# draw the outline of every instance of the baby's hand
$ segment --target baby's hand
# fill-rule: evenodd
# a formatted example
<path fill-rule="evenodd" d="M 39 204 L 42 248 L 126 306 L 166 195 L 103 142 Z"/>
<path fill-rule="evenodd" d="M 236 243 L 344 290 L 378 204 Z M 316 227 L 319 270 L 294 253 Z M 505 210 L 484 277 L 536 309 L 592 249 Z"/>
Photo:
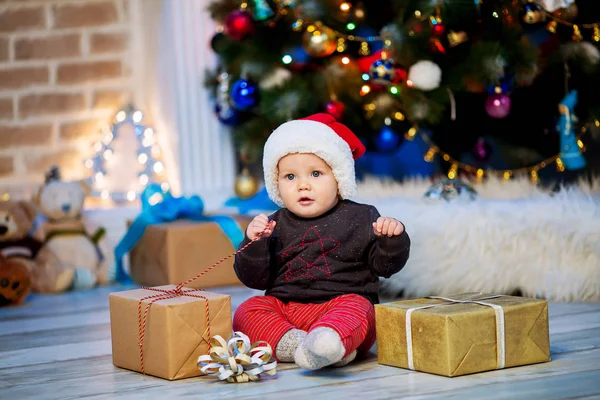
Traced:
<path fill-rule="evenodd" d="M 246 234 L 251 241 L 259 237 L 264 238 L 269 237 L 272 233 L 277 222 L 273 221 L 269 222 L 268 217 L 264 214 L 260 214 L 254 218 L 247 227 Z"/>
<path fill-rule="evenodd" d="M 373 222 L 373 227 L 375 235 L 380 236 L 389 236 L 387 237 L 398 236 L 404 232 L 404 228 L 403 224 L 399 221 L 393 218 L 387 217 L 379 217 L 376 222 Z"/>

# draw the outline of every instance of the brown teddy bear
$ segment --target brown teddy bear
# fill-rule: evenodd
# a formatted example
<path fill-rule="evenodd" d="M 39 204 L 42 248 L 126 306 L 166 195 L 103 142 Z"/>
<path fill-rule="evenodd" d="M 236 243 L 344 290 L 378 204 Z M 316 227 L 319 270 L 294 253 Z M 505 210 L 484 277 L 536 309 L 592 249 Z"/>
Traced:
<path fill-rule="evenodd" d="M 18 260 L 22 263 L 32 272 L 37 266 L 36 257 L 42 245 L 41 241 L 31 235 L 36 216 L 36 209 L 33 203 L 26 201 L 2 201 L 0 204 L 0 254 L 8 259 L 14 259 Z"/>
<path fill-rule="evenodd" d="M 86 183 L 78 181 L 61 181 L 59 168 L 54 167 L 47 175 L 44 185 L 40 187 L 34 198 L 34 202 L 40 212 L 47 220 L 39 225 L 38 232 L 44 239 L 44 243 L 38 255 L 38 262 L 44 264 L 45 282 L 42 292 L 60 292 L 71 289 L 75 290 L 88 289 L 100 284 L 106 284 L 113 280 L 111 272 L 114 268 L 110 251 L 103 238 L 105 232 L 103 228 L 98 229 L 94 234 L 90 235 L 82 218 L 82 212 L 84 201 L 90 190 Z"/>
<path fill-rule="evenodd" d="M 20 261 L 15 259 L 9 259 L 0 254 L 0 306 L 15 305 L 21 304 L 30 292 L 31 282 L 30 273 L 27 266 Z"/>
<path fill-rule="evenodd" d="M 0 307 L 4 306 L 21 304 L 25 299 L 31 289 L 31 277 L 29 273 L 29 269 L 20 261 L 12 258 L 7 258 L 0 254 Z"/>

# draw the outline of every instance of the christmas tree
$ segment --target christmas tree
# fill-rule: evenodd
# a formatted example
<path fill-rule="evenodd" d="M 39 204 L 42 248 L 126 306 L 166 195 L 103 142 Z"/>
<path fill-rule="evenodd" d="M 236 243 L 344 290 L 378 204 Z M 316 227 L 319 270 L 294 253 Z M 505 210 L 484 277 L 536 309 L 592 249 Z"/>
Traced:
<path fill-rule="evenodd" d="M 594 138 L 600 124 L 600 75 L 598 46 L 600 42 L 600 4 L 595 0 L 445 0 L 345 1 L 288 0 L 264 1 L 215 0 L 208 9 L 219 27 L 210 45 L 218 55 L 219 64 L 209 76 L 207 84 L 214 96 L 216 113 L 221 122 L 232 127 L 241 161 L 246 164 L 258 161 L 266 138 L 281 122 L 324 111 L 347 125 L 361 137 L 370 152 L 380 153 L 393 152 L 415 137 L 424 141 L 427 146 L 421 157 L 437 165 L 450 177 L 465 174 L 480 179 L 491 173 L 508 179 L 518 174 L 527 174 L 535 181 L 544 174 L 551 176 L 564 169 L 584 172 L 586 163 L 580 152 L 588 147 L 587 160 L 594 159 Z M 559 106 L 570 93 L 568 104 Z"/>

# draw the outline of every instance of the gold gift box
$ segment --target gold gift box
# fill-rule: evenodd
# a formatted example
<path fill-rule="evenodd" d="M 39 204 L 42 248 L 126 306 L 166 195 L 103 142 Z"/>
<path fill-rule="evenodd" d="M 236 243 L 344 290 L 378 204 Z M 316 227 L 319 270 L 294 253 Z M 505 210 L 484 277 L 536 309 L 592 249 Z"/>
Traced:
<path fill-rule="evenodd" d="M 148 313 L 143 345 L 144 373 L 170 380 L 182 379 L 201 375 L 196 363 L 199 356 L 208 353 L 209 336 L 206 321 L 206 300 L 197 297 L 182 296 L 153 302 Z M 141 373 L 141 364 L 139 346 L 138 304 L 143 297 L 161 294 L 161 292 L 144 289 L 138 289 L 111 293 L 109 297 L 113 365 Z M 232 332 L 232 317 L 230 296 L 202 291 L 192 291 L 193 295 L 205 296 L 209 302 L 210 336 L 220 335 L 227 338 Z M 150 298 L 142 302 L 142 314 L 151 300 Z M 172 285 L 157 288 L 170 290 L 176 287 Z"/>
<path fill-rule="evenodd" d="M 142 237 L 130 253 L 130 273 L 133 280 L 144 286 L 154 286 L 172 284 L 178 284 L 192 278 L 209 267 L 215 262 L 235 252 L 234 248 L 229 240 L 216 223 L 212 222 L 197 222 L 185 220 L 179 220 L 173 222 L 151 225 L 147 227 Z M 234 271 L 232 257 L 187 286 L 194 288 L 202 288 L 232 285 L 241 285 Z M 244 232 L 251 219 L 244 217 L 235 218 Z"/>
<path fill-rule="evenodd" d="M 378 360 L 380 364 L 416 370 L 450 377 L 510 367 L 550 361 L 548 314 L 548 301 L 519 297 L 469 293 L 446 297 L 455 300 L 476 300 L 496 306 L 496 311 L 492 306 L 469 302 L 458 302 L 452 303 L 440 298 L 424 298 L 375 305 L 378 349 Z M 410 315 L 410 328 L 407 330 L 407 311 Z M 407 335 L 413 346 L 407 346 Z M 417 308 L 434 305 L 429 308 Z"/>

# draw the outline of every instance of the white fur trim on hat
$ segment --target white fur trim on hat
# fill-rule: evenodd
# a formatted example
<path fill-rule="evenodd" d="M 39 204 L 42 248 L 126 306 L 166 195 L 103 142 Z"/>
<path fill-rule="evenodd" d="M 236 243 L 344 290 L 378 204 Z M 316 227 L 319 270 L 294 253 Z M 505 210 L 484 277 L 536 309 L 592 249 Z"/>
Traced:
<path fill-rule="evenodd" d="M 357 192 L 357 187 L 355 179 L 355 172 L 354 159 L 349 145 L 332 129 L 324 123 L 310 120 L 295 120 L 284 123 L 280 126 L 269 136 L 264 147 L 263 162 L 265 184 L 269 197 L 280 206 L 284 206 L 278 187 L 278 161 L 286 155 L 297 153 L 313 153 L 322 159 L 330 166 L 337 181 L 339 194 L 344 199 L 356 196 Z"/>

